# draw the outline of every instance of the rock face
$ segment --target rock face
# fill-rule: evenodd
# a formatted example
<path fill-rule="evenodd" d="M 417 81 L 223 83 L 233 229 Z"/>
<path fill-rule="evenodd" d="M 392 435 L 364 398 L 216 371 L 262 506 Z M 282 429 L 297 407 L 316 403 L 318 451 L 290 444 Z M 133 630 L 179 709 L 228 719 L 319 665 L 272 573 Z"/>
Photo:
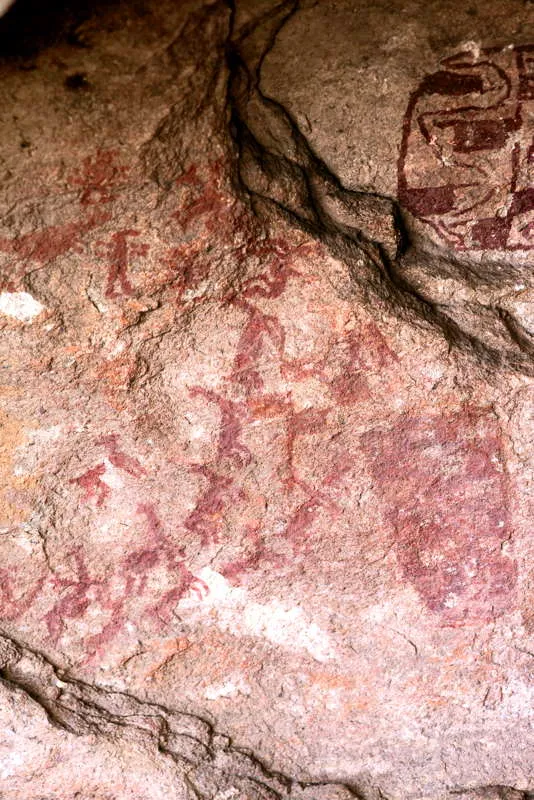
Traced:
<path fill-rule="evenodd" d="M 268 0 L 121 3 L 57 8 L 38 26 L 39 10 L 19 2 L 0 21 L 2 130 L 0 221 L 0 692 L 0 796 L 12 799 L 265 798 L 396 800 L 527 800 L 534 791 L 532 545 L 534 458 L 532 255 L 534 240 L 534 10 L 518 0 L 365 3 L 361 0 L 272 3 Z"/>
<path fill-rule="evenodd" d="M 531 270 L 534 202 L 532 190 L 534 73 L 531 5 L 517 1 L 505 7 L 499 2 L 481 5 L 440 2 L 423 14 L 419 2 L 376 4 L 369 10 L 364 3 L 282 4 L 244 36 L 235 95 L 243 157 L 241 176 L 250 192 L 301 221 L 335 249 L 366 288 L 384 276 L 397 308 L 409 307 L 443 329 L 448 339 L 466 350 L 474 349 L 485 361 L 531 373 L 533 335 Z M 353 244 L 368 251 L 369 271 L 353 253 Z M 382 281 L 377 292 L 384 295 Z"/>

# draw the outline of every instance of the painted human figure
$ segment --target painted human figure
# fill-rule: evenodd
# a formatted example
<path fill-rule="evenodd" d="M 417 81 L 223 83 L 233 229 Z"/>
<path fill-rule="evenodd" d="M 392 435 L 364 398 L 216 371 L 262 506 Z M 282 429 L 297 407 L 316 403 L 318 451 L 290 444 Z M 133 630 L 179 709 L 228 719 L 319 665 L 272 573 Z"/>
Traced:
<path fill-rule="evenodd" d="M 399 164 L 399 201 L 404 209 L 433 228 L 440 240 L 458 250 L 528 250 L 534 247 L 534 47 L 465 51 L 443 61 L 441 70 L 426 77 L 411 97 L 405 119 Z"/>

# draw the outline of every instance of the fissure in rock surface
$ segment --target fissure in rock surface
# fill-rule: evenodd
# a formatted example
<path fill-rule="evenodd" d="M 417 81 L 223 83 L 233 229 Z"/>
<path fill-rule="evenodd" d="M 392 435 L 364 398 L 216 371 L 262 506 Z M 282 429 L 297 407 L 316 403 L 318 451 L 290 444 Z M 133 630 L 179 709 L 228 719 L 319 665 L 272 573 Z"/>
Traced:
<path fill-rule="evenodd" d="M 0 22 L 1 177 L 0 216 L 0 562 L 1 682 L 0 796 L 7 800 L 164 798 L 364 798 L 368 800 L 528 800 L 534 791 L 532 556 L 534 397 L 531 370 L 531 73 L 532 7 L 516 0 L 463 3 L 262 2 L 130 2 L 63 8 L 32 41 L 20 2 Z"/>
<path fill-rule="evenodd" d="M 495 366 L 531 371 L 533 346 L 528 313 L 510 306 L 515 284 L 521 283 L 521 291 L 530 290 L 531 274 L 528 243 L 498 249 L 498 261 L 492 264 L 492 237 L 488 234 L 486 261 L 458 258 L 450 247 L 441 252 L 410 231 L 400 200 L 373 192 L 347 188 L 312 147 L 292 113 L 280 100 L 262 89 L 262 71 L 282 29 L 302 10 L 299 0 L 277 4 L 236 32 L 232 54 L 233 74 L 230 81 L 234 131 L 240 155 L 240 178 L 244 187 L 261 207 L 278 211 L 323 241 L 346 263 L 354 280 L 376 300 L 388 302 L 407 319 L 417 315 L 441 329 L 450 343 Z M 456 72 L 436 71 L 435 76 L 463 76 L 468 68 L 477 76 L 477 65 L 487 65 L 487 54 L 468 41 L 476 50 L 463 52 L 463 63 L 458 56 Z M 532 213 L 529 177 L 522 192 L 516 192 L 518 208 L 523 212 L 522 230 L 529 229 Z M 471 178 L 478 165 L 458 163 L 457 181 Z M 471 157 L 491 149 L 482 144 L 463 148 Z M 402 150 L 399 159 L 399 186 L 404 186 L 405 154 Z M 469 111 L 464 122 L 454 120 L 440 125 L 473 125 Z M 472 100 L 470 84 L 464 89 L 449 89 Z M 429 86 L 427 93 L 447 94 L 447 88 Z M 527 253 L 527 260 L 514 264 L 514 252 Z M 527 159 L 531 132 L 526 131 Z M 499 150 L 505 147 L 505 135 L 498 142 Z M 520 130 L 523 120 L 515 122 L 515 129 Z M 400 197 L 408 201 L 407 189 Z M 513 110 L 516 118 L 524 109 Z M 530 88 L 522 90 L 530 99 Z M 525 47 L 526 59 L 531 51 Z M 448 116 L 454 117 L 454 106 Z M 425 169 L 423 160 L 418 169 Z"/>

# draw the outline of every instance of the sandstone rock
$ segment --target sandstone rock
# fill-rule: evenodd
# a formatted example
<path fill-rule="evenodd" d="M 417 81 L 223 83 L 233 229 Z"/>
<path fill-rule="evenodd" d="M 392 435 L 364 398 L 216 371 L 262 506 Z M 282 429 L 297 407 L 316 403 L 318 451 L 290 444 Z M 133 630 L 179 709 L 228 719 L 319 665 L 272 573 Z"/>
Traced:
<path fill-rule="evenodd" d="M 69 7 L 32 41 L 16 7 L 0 23 L 3 190 L 0 202 L 0 628 L 1 711 L 0 796 L 8 798 L 271 798 L 395 800 L 527 800 L 534 791 L 532 553 L 534 462 L 531 252 L 531 4 L 514 0 L 466 3 L 256 2 L 127 3 Z"/>

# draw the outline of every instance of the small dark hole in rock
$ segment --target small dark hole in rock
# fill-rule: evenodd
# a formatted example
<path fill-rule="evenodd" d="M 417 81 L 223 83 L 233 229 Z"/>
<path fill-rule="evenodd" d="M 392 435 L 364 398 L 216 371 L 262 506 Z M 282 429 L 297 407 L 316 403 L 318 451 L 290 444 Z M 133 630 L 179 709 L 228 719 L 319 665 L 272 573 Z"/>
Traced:
<path fill-rule="evenodd" d="M 73 90 L 88 89 L 90 86 L 89 82 L 85 73 L 77 72 L 79 73 L 74 73 L 66 77 L 64 84 L 67 89 Z"/>

